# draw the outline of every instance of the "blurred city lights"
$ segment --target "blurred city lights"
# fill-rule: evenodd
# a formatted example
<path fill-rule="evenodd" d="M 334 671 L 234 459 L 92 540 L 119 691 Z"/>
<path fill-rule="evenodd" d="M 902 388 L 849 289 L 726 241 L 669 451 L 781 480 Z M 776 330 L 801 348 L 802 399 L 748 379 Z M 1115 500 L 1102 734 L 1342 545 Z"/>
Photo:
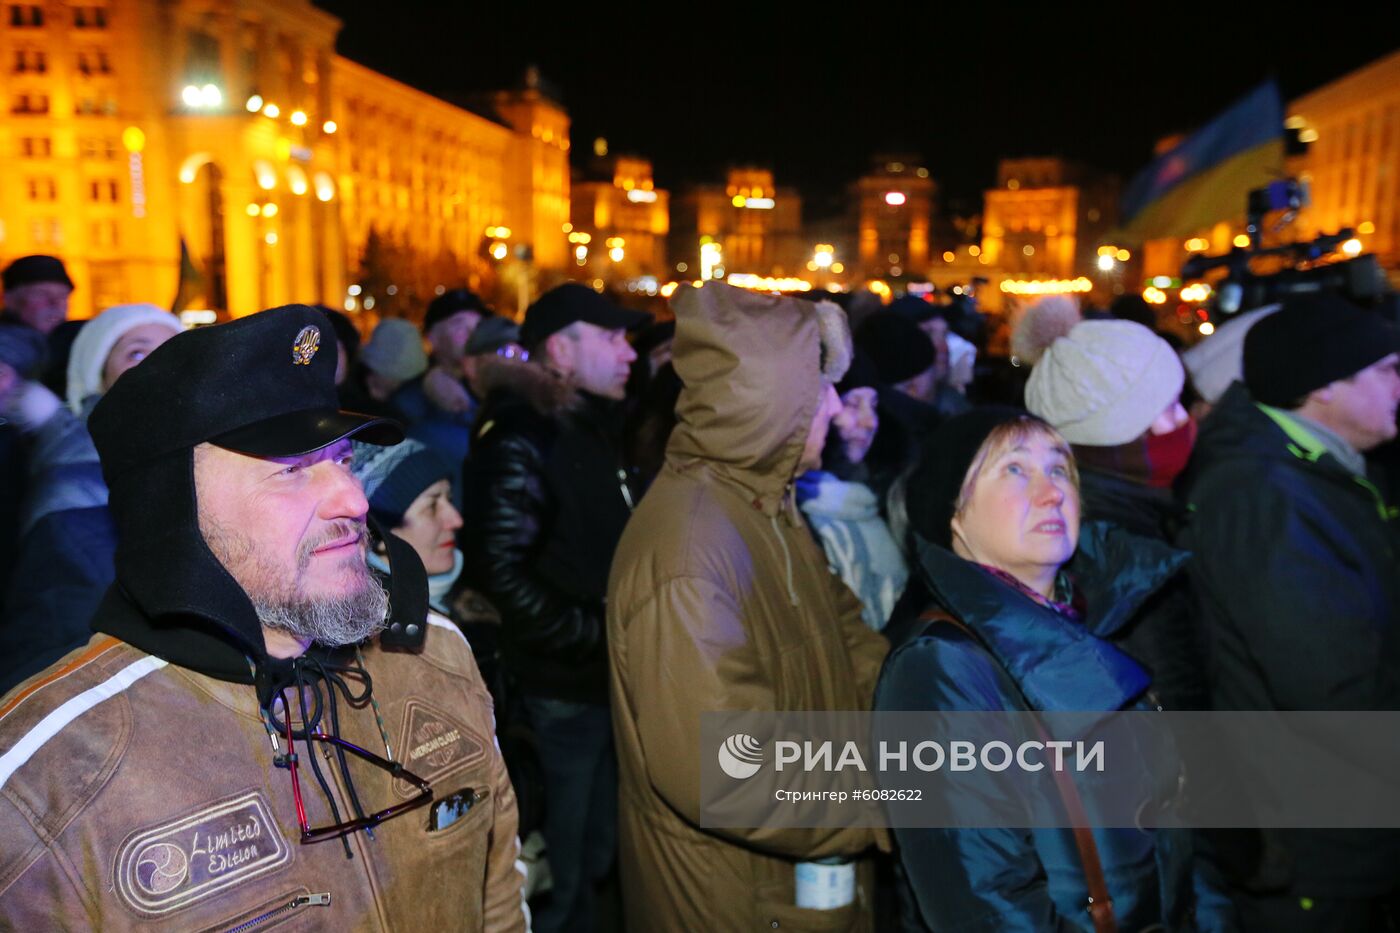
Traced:
<path fill-rule="evenodd" d="M 1106 272 L 1110 271 L 1115 267 L 1116 259 L 1114 255 L 1103 254 L 1097 257 L 1097 264 L 1099 269 Z"/>
<path fill-rule="evenodd" d="M 1035 280 L 1005 280 L 1000 283 L 1000 290 L 1005 293 L 1016 295 L 1041 295 L 1052 294 L 1085 293 L 1092 291 L 1093 284 L 1086 276 L 1073 279 Z"/>
<path fill-rule="evenodd" d="M 1207 321 L 1201 323 L 1198 327 L 1198 332 L 1204 336 L 1209 336 L 1214 333 L 1215 328 L 1211 322 Z"/>
<path fill-rule="evenodd" d="M 1250 237 L 1246 234 L 1239 234 L 1234 237 L 1232 242 L 1235 247 L 1242 248 L 1248 248 L 1251 243 Z"/>
<path fill-rule="evenodd" d="M 1342 243 L 1340 247 L 1341 252 L 1350 257 L 1358 256 L 1362 251 L 1363 247 L 1361 241 L 1356 238 L 1351 238 Z"/>
<path fill-rule="evenodd" d="M 263 98 L 259 95 L 253 93 L 248 99 L 246 103 L 246 108 L 248 112 L 255 113 L 262 109 L 264 102 Z"/>
<path fill-rule="evenodd" d="M 338 126 L 336 122 L 332 120 L 328 120 L 323 123 L 322 129 L 325 134 L 330 135 L 336 133 L 338 129 Z"/>
<path fill-rule="evenodd" d="M 730 275 L 727 280 L 729 285 L 748 289 L 766 291 L 807 291 L 811 289 L 811 284 L 805 280 L 794 278 L 780 278 L 764 277 L 756 275 L 735 273 Z"/>
<path fill-rule="evenodd" d="M 308 121 L 307 115 L 303 111 L 298 110 L 291 113 L 289 119 L 292 124 L 298 126 L 304 126 Z"/>
<path fill-rule="evenodd" d="M 267 103 L 263 108 L 262 112 L 269 118 L 277 118 L 280 114 L 280 108 L 274 103 Z"/>
<path fill-rule="evenodd" d="M 491 246 L 489 251 L 491 256 L 498 261 L 503 259 L 507 256 L 508 248 L 504 242 L 496 241 Z"/>
<path fill-rule="evenodd" d="M 903 192 L 895 191 L 889 191 L 884 196 L 884 200 L 887 205 L 892 206 L 900 206 L 905 204 L 907 199 Z"/>

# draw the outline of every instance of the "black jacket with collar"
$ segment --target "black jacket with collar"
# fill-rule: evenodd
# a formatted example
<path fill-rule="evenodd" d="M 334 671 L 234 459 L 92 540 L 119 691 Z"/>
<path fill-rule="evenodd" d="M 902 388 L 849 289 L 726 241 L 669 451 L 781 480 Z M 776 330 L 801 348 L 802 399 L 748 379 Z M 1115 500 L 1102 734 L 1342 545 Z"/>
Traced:
<path fill-rule="evenodd" d="M 1348 471 L 1330 454 L 1289 434 L 1253 402 L 1244 386 L 1236 382 L 1205 421 L 1185 486 L 1191 513 L 1180 542 L 1194 553 L 1188 568 L 1204 628 L 1211 698 L 1214 709 L 1301 711 L 1400 710 L 1400 543 L 1395 515 L 1372 484 Z M 1280 833 L 1290 853 L 1294 888 L 1309 896 L 1366 897 L 1393 890 L 1400 879 L 1400 831 L 1320 830 Z M 1267 793 L 1271 775 L 1245 765 L 1246 777 Z"/>

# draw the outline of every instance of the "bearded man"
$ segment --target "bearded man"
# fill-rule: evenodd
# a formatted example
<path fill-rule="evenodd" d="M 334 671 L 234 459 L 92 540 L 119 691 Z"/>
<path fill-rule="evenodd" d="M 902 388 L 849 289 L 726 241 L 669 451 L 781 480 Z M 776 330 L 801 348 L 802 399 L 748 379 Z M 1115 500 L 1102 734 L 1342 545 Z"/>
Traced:
<path fill-rule="evenodd" d="M 464 638 L 449 622 L 428 612 L 425 571 L 410 546 L 374 525 L 361 487 L 350 471 L 351 439 L 396 444 L 403 432 L 392 422 L 337 409 L 335 332 L 321 312 L 290 306 L 175 336 L 111 388 L 90 419 L 118 534 L 115 581 L 92 621 L 94 639 L 0 700 L 0 928 L 243 929 L 286 919 L 315 928 L 520 929 L 528 925 L 521 900 L 514 796 L 495 742 L 490 701 Z M 392 572 L 383 578 L 368 569 L 365 550 L 372 537 L 384 542 Z"/>

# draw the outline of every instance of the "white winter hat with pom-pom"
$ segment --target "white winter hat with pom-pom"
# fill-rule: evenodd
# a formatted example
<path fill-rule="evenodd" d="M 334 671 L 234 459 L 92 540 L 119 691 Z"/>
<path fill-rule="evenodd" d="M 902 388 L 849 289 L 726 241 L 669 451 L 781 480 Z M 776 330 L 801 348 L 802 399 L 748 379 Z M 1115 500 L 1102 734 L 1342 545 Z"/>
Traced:
<path fill-rule="evenodd" d="M 1183 365 L 1172 347 L 1149 329 L 1134 322 L 1122 320 L 1081 320 L 1071 301 L 1069 315 L 1061 302 L 1039 302 L 1026 312 L 1013 339 L 1013 353 L 1034 363 L 1026 388 L 1026 409 L 1050 422 L 1073 445 L 1115 447 L 1143 435 L 1166 408 L 1179 399 L 1185 380 Z"/>

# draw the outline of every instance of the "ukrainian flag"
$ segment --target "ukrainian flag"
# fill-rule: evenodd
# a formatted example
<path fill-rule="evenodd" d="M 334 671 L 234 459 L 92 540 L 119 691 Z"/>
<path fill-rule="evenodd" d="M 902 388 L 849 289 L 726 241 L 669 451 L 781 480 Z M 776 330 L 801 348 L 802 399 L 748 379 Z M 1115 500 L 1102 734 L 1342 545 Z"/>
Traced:
<path fill-rule="evenodd" d="M 1122 199 L 1123 238 L 1133 242 L 1192 235 L 1216 223 L 1244 216 L 1246 192 L 1276 180 L 1284 173 L 1283 106 L 1277 85 L 1271 79 L 1250 92 L 1172 149 L 1157 158 L 1131 181 Z"/>

